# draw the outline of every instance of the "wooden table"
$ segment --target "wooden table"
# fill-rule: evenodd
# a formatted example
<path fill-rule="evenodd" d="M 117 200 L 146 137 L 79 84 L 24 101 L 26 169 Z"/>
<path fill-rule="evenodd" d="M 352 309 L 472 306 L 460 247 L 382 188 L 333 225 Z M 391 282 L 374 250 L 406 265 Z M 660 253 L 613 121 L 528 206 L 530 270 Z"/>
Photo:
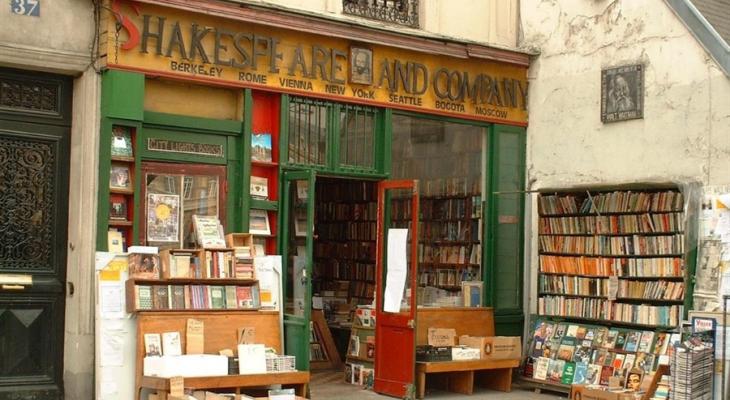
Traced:
<path fill-rule="evenodd" d="M 184 388 L 197 390 L 216 389 L 230 389 L 237 394 L 241 394 L 241 389 L 246 388 L 259 388 L 274 385 L 282 385 L 283 388 L 294 388 L 296 396 L 306 397 L 307 393 L 307 388 L 310 378 L 310 372 L 294 371 L 292 372 L 276 372 L 261 374 L 231 375 L 206 377 L 188 377 L 184 378 Z M 170 378 L 166 378 L 143 376 L 141 379 L 141 388 L 156 390 L 161 400 L 165 400 L 170 391 Z"/>
<path fill-rule="evenodd" d="M 512 369 L 519 366 L 519 360 L 477 360 L 420 362 L 416 362 L 416 376 L 417 398 L 424 399 L 427 373 L 433 375 L 428 379 L 436 386 L 449 391 L 469 395 L 473 393 L 474 384 L 505 392 L 511 391 Z"/>

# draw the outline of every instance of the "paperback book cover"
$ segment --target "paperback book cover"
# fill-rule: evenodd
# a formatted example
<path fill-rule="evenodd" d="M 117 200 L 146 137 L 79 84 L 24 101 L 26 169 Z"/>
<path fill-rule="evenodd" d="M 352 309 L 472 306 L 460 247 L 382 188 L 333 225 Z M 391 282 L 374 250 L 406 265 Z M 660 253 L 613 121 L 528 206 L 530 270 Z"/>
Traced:
<path fill-rule="evenodd" d="M 613 368 L 609 366 L 604 366 L 601 371 L 600 379 L 599 381 L 600 385 L 608 386 L 609 384 L 609 380 L 613 375 Z"/>
<path fill-rule="evenodd" d="M 608 351 L 605 349 L 595 349 L 592 355 L 591 362 L 593 364 L 600 365 L 604 365 L 608 354 Z"/>
<path fill-rule="evenodd" d="M 543 356 L 544 344 L 544 339 L 540 337 L 534 337 L 533 340 L 533 346 L 531 354 L 532 357 L 539 357 Z"/>
<path fill-rule="evenodd" d="M 652 349 L 652 343 L 654 339 L 655 333 L 651 331 L 644 331 L 641 335 L 638 347 L 635 351 L 640 352 L 644 352 L 649 353 Z"/>
<path fill-rule="evenodd" d="M 562 375 L 561 382 L 561 383 L 569 385 L 573 383 L 575 372 L 575 363 L 571 362 L 566 362 L 564 368 Z"/>
<path fill-rule="evenodd" d="M 584 326 L 579 326 L 575 337 L 580 340 L 584 340 L 586 337 L 587 332 L 587 328 Z"/>
<path fill-rule="evenodd" d="M 633 368 L 635 362 L 636 356 L 635 354 L 626 354 L 623 365 L 624 370 L 625 369 L 629 369 L 629 370 Z"/>
<path fill-rule="evenodd" d="M 226 286 L 225 287 L 225 300 L 226 308 L 231 309 L 235 309 L 238 307 L 236 293 L 236 286 L 230 285 Z"/>
<path fill-rule="evenodd" d="M 178 356 L 182 354 L 180 336 L 180 332 L 175 331 L 173 332 L 166 332 L 162 333 L 162 345 L 163 355 L 168 356 Z"/>
<path fill-rule="evenodd" d="M 593 341 L 595 339 L 596 329 L 591 327 L 589 328 L 587 328 L 586 331 L 584 339 L 585 340 Z"/>
<path fill-rule="evenodd" d="M 553 337 L 553 339 L 558 339 L 559 343 L 565 335 L 567 329 L 567 325 L 564 323 L 559 323 L 556 327 Z"/>
<path fill-rule="evenodd" d="M 601 365 L 591 364 L 588 367 L 588 372 L 586 378 L 586 384 L 592 384 L 596 385 L 600 384 L 601 372 L 603 367 Z"/>
<path fill-rule="evenodd" d="M 592 351 L 591 347 L 587 347 L 580 345 L 576 347 L 572 361 L 578 363 L 586 363 L 590 362 Z"/>
<path fill-rule="evenodd" d="M 184 285 L 171 285 L 171 305 L 173 309 L 185 309 Z"/>
<path fill-rule="evenodd" d="M 616 356 L 616 353 L 608 351 L 607 354 L 603 364 L 601 365 L 606 366 L 611 366 Z"/>
<path fill-rule="evenodd" d="M 655 355 L 648 353 L 637 353 L 635 363 L 635 367 L 641 369 L 647 373 L 652 372 L 655 360 Z"/>
<path fill-rule="evenodd" d="M 154 285 L 153 300 L 153 305 L 155 309 L 170 309 L 168 290 L 169 290 L 167 285 Z"/>
<path fill-rule="evenodd" d="M 626 342 L 627 336 L 627 332 L 623 331 L 619 331 L 616 337 L 616 340 L 614 344 L 613 348 L 618 350 L 623 349 Z"/>
<path fill-rule="evenodd" d="M 624 361 L 625 359 L 625 355 L 623 354 L 616 354 L 616 355 L 611 366 L 615 369 L 613 370 L 619 370 L 623 368 Z"/>
<path fill-rule="evenodd" d="M 225 301 L 226 300 L 224 286 L 211 286 L 209 287 L 211 298 L 211 309 L 222 309 L 226 308 Z"/>
<path fill-rule="evenodd" d="M 593 340 L 593 346 L 596 347 L 605 347 L 606 345 L 605 343 L 607 339 L 608 333 L 608 329 L 604 327 L 600 327 L 595 329 L 595 336 Z"/>
<path fill-rule="evenodd" d="M 534 378 L 540 380 L 546 380 L 548 372 L 548 367 L 550 363 L 550 359 L 546 357 L 540 357 L 537 361 L 535 368 Z"/>
<path fill-rule="evenodd" d="M 152 291 L 152 287 L 147 285 L 136 285 L 135 287 L 137 303 L 137 308 L 143 310 L 150 310 L 153 308 Z"/>
<path fill-rule="evenodd" d="M 564 361 L 568 361 L 568 362 L 572 361 L 575 350 L 576 345 L 575 344 L 576 340 L 574 337 L 570 337 L 566 336 L 563 340 L 558 350 L 557 358 Z"/>
<path fill-rule="evenodd" d="M 636 352 L 639 346 L 639 342 L 643 336 L 641 331 L 629 331 L 626 336 L 626 340 L 623 349 L 628 352 Z"/>
<path fill-rule="evenodd" d="M 661 332 L 656 335 L 656 342 L 654 343 L 653 352 L 654 354 L 659 355 L 666 354 L 667 349 L 669 342 L 669 334 L 665 332 Z"/>
<path fill-rule="evenodd" d="M 579 327 L 578 325 L 569 325 L 565 334 L 566 337 L 569 337 L 576 338 Z"/>
<path fill-rule="evenodd" d="M 575 363 L 575 371 L 574 375 L 573 384 L 586 384 L 588 369 L 588 364 L 581 362 L 577 362 L 579 363 Z"/>
<path fill-rule="evenodd" d="M 609 330 L 604 342 L 603 345 L 604 348 L 611 349 L 615 348 L 616 343 L 618 335 L 618 331 L 614 330 Z"/>
<path fill-rule="evenodd" d="M 559 383 L 561 382 L 563 371 L 565 367 L 565 361 L 561 360 L 551 360 L 549 365 L 548 372 L 548 381 Z"/>

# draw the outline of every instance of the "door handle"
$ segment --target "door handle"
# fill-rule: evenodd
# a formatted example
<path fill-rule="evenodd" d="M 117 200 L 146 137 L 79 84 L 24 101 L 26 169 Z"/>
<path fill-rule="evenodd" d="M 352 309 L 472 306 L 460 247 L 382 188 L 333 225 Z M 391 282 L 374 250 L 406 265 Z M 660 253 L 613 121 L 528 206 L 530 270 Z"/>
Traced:
<path fill-rule="evenodd" d="M 1 284 L 4 290 L 6 287 L 11 288 L 11 286 L 20 286 L 23 288 L 26 286 L 33 286 L 33 280 L 32 275 L 28 274 L 0 274 L 0 286 Z"/>
<path fill-rule="evenodd" d="M 26 286 L 22 285 L 14 285 L 4 284 L 0 287 L 4 290 L 24 290 Z"/>

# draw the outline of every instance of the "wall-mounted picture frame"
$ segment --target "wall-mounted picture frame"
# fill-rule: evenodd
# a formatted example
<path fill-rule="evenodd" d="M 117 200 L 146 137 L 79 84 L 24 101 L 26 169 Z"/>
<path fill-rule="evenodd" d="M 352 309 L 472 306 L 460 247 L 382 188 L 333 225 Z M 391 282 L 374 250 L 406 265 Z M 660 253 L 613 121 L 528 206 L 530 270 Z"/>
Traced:
<path fill-rule="evenodd" d="M 373 80 L 373 51 L 369 48 L 357 46 L 352 46 L 349 50 L 350 54 L 349 61 L 350 59 L 349 72 L 349 82 L 351 83 L 367 85 L 371 85 Z"/>
<path fill-rule="evenodd" d="M 110 172 L 110 183 L 109 181 L 110 188 L 121 189 L 132 189 L 131 184 L 130 166 L 122 164 L 112 164 Z"/>
<path fill-rule="evenodd" d="M 249 216 L 249 233 L 256 235 L 270 235 L 271 233 L 269 221 L 268 217 L 268 213 L 264 210 L 252 209 Z"/>
<path fill-rule="evenodd" d="M 643 118 L 644 104 L 644 70 L 643 65 L 630 65 L 619 67 L 601 70 L 601 122 L 608 123 Z"/>
<path fill-rule="evenodd" d="M 127 220 L 127 199 L 124 195 L 116 194 L 112 194 L 109 199 L 110 203 L 109 214 L 109 218 L 113 220 Z"/>
<path fill-rule="evenodd" d="M 251 160 L 259 162 L 273 162 L 272 143 L 272 137 L 271 133 L 253 133 L 251 141 Z"/>

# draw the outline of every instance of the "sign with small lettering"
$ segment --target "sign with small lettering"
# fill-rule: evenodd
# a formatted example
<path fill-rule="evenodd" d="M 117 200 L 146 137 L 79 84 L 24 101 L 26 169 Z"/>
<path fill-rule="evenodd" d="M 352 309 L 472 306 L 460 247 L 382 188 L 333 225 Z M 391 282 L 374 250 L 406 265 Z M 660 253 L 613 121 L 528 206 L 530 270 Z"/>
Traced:
<path fill-rule="evenodd" d="M 223 145 L 186 142 L 168 140 L 153 138 L 148 138 L 147 145 L 148 150 L 155 151 L 182 153 L 217 157 L 224 158 L 224 152 Z"/>
<path fill-rule="evenodd" d="M 476 58 L 458 58 L 384 46 L 364 46 L 339 38 L 291 31 L 184 11 L 151 4 L 113 0 L 112 9 L 119 14 L 121 28 L 119 40 L 107 40 L 107 67 L 145 72 L 149 74 L 231 86 L 258 88 L 315 97 L 510 124 L 527 125 L 527 67 Z M 116 30 L 117 20 L 111 12 L 107 29 L 111 32 Z"/>
<path fill-rule="evenodd" d="M 40 0 L 11 0 L 10 4 L 12 14 L 39 17 L 40 15 Z"/>

